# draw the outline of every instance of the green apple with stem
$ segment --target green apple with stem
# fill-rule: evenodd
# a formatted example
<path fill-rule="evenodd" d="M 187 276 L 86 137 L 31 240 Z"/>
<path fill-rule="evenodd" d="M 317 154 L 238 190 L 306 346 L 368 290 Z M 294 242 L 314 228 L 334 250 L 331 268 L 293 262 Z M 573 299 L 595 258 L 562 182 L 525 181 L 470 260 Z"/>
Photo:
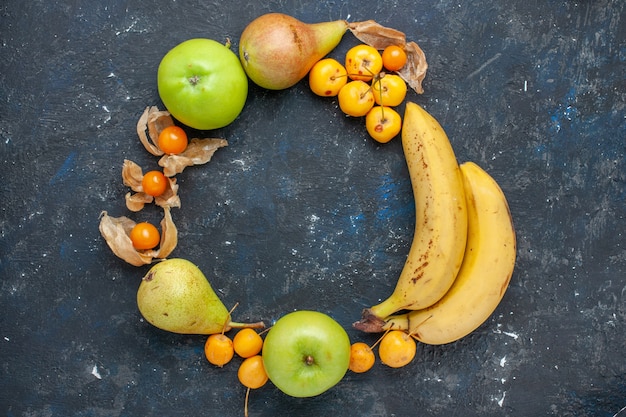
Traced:
<path fill-rule="evenodd" d="M 167 52 L 160 62 L 157 73 L 158 92 L 163 103 L 172 116 L 189 127 L 200 130 L 209 130 L 221 128 L 233 122 L 243 109 L 248 95 L 248 79 L 236 54 L 230 50 L 230 43 L 225 45 L 211 39 L 197 38 L 182 42 Z"/>
<path fill-rule="evenodd" d="M 265 338 L 262 353 L 263 363 L 269 378 L 275 386 L 286 394 L 295 397 L 311 397 L 321 394 L 336 385 L 344 376 L 348 369 L 350 358 L 350 340 L 342 326 L 329 316 L 320 312 L 304 310 L 289 313 L 278 320 L 270 329 Z"/>

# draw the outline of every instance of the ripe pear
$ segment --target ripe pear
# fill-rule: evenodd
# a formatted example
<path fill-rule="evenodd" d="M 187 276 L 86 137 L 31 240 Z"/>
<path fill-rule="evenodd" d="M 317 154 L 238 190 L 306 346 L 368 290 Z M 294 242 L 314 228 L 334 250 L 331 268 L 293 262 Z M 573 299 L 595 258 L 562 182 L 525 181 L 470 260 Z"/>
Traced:
<path fill-rule="evenodd" d="M 190 261 L 178 258 L 172 258 L 160 262 L 154 265 L 143 278 L 137 293 L 137 303 L 142 316 L 150 323 L 160 329 L 181 334 L 212 334 L 225 332 L 233 328 L 251 327 L 255 328 L 264 327 L 263 322 L 249 324 L 232 322 L 230 313 L 219 298 L 200 269 Z"/>
<path fill-rule="evenodd" d="M 318 23 L 308 24 L 288 15 L 280 13 L 268 13 L 257 18 L 248 24 L 242 33 L 239 44 L 239 51 L 240 59 L 244 69 L 251 80 L 258 85 L 266 89 L 277 90 L 289 88 L 305 77 L 314 64 L 329 53 L 338 45 L 348 28 L 348 21 L 340 20 Z"/>

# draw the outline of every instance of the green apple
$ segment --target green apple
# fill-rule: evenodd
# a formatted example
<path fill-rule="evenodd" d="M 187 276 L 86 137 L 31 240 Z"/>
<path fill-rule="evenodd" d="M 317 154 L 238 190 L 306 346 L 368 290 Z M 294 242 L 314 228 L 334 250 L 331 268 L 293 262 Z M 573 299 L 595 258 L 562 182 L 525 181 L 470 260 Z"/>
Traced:
<path fill-rule="evenodd" d="M 238 58 L 227 46 L 210 39 L 197 38 L 182 42 L 169 51 L 160 62 L 157 75 L 158 92 L 165 107 L 181 123 L 198 130 L 208 130 L 221 128 L 233 122 L 243 109 L 248 93 L 248 79 Z"/>
<path fill-rule="evenodd" d="M 321 394 L 337 384 L 344 376 L 348 369 L 350 358 L 350 340 L 345 330 L 334 319 L 323 313 L 314 311 L 302 310 L 290 313 L 280 318 L 269 330 L 264 341 L 262 353 L 263 363 L 269 378 L 275 386 L 286 394 L 295 397 L 311 397 Z"/>

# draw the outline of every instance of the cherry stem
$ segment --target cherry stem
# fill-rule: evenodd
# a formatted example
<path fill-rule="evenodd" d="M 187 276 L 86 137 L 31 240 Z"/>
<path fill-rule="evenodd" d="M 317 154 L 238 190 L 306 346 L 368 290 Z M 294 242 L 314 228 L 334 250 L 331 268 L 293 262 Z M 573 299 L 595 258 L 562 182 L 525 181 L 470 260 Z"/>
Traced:
<path fill-rule="evenodd" d="M 380 100 L 381 106 L 381 111 L 382 121 L 385 121 L 384 108 L 385 108 L 383 104 L 383 90 L 381 81 L 386 75 L 385 71 L 381 71 L 381 72 L 375 75 L 372 81 L 372 86 L 374 86 L 377 82 L 379 85 Z"/>
<path fill-rule="evenodd" d="M 387 333 L 393 329 L 390 328 L 386 330 L 381 337 L 379 337 L 377 341 L 372 345 L 371 344 L 370 348 L 372 351 L 376 345 L 378 345 Z"/>
<path fill-rule="evenodd" d="M 262 335 L 267 332 L 271 329 L 271 325 L 270 327 L 266 328 L 260 332 L 259 331 L 259 335 Z"/>
<path fill-rule="evenodd" d="M 224 334 L 227 329 L 234 328 L 240 329 L 245 328 L 252 328 L 254 329 L 265 328 L 265 323 L 262 321 L 252 323 L 248 323 L 234 322 L 231 321 L 232 317 L 231 315 L 234 310 L 238 307 L 239 303 L 237 302 L 231 309 L 228 314 L 227 320 L 222 329 L 222 334 Z"/>
<path fill-rule="evenodd" d="M 232 328 L 233 326 L 231 322 L 232 316 L 231 316 L 233 311 L 236 309 L 239 303 L 237 302 L 230 310 L 228 313 L 227 319 L 222 328 L 222 334 L 224 334 L 227 329 L 228 328 Z"/>
<path fill-rule="evenodd" d="M 432 314 L 427 317 L 414 328 L 415 329 L 417 330 L 418 328 L 434 316 Z M 416 337 L 417 331 L 414 333 L 407 331 L 407 334 L 411 337 L 415 339 Z"/>
<path fill-rule="evenodd" d="M 364 62 L 363 68 L 372 76 L 372 81 L 377 78 L 379 74 L 383 74 L 378 78 L 381 78 L 385 76 L 384 72 L 382 72 L 378 74 L 374 74 Z M 361 77 L 364 75 L 362 74 L 347 74 L 347 76 L 357 76 Z"/>
<path fill-rule="evenodd" d="M 346 77 L 350 76 L 347 74 L 343 74 L 341 75 L 332 75 L 330 78 L 330 80 L 334 81 L 340 78 Z"/>
<path fill-rule="evenodd" d="M 248 387 L 246 391 L 244 409 L 244 417 L 248 417 L 248 404 L 249 400 L 250 388 Z"/>

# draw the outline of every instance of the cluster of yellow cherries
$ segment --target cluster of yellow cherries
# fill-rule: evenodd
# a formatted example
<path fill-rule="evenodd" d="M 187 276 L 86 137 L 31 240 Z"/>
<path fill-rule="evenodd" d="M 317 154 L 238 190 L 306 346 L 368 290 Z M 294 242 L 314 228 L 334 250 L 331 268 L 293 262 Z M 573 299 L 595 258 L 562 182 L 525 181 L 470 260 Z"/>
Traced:
<path fill-rule="evenodd" d="M 395 45 L 390 45 L 383 50 L 382 54 L 375 48 L 365 44 L 360 44 L 350 49 L 345 55 L 345 65 L 332 58 L 326 58 L 319 61 L 313 66 L 309 73 L 309 87 L 317 95 L 325 97 L 337 97 L 340 109 L 347 115 L 354 117 L 365 117 L 365 123 L 367 131 L 372 138 L 381 143 L 385 143 L 397 136 L 401 129 L 402 121 L 401 116 L 392 108 L 401 104 L 406 96 L 407 90 L 406 82 L 398 75 L 393 73 L 403 68 L 407 61 L 407 55 L 402 47 Z"/>

